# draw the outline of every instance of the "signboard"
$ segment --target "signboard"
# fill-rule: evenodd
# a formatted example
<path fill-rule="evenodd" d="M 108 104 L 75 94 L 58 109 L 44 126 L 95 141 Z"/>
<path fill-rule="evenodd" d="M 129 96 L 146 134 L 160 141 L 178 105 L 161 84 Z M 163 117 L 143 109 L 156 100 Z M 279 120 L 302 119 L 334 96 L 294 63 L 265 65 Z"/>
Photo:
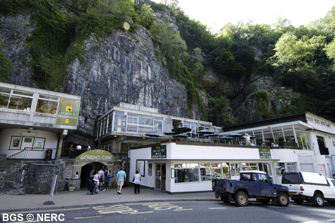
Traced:
<path fill-rule="evenodd" d="M 263 149 L 259 148 L 259 151 L 260 159 L 269 159 L 273 158 L 271 156 L 271 150 L 269 149 Z"/>
<path fill-rule="evenodd" d="M 153 146 L 151 149 L 151 158 L 166 158 L 166 145 L 161 145 L 157 146 Z"/>
<path fill-rule="evenodd" d="M 58 111 L 57 116 L 56 125 L 60 125 L 77 126 L 78 117 L 79 113 L 80 104 L 79 101 L 76 101 L 72 99 L 62 98 L 60 98 L 60 101 L 58 105 Z"/>
<path fill-rule="evenodd" d="M 76 157 L 76 161 L 112 161 L 116 160 L 115 156 L 109 152 L 108 152 L 104 150 L 91 150 L 86 152 L 85 152 L 80 155 Z"/>

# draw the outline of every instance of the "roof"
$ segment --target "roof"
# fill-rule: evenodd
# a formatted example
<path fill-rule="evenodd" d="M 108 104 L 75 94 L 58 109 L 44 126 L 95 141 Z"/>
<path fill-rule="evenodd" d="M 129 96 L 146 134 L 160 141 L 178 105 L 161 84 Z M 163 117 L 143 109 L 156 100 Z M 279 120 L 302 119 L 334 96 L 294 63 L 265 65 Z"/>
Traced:
<path fill-rule="evenodd" d="M 240 173 L 261 173 L 266 174 L 266 172 L 262 171 L 255 170 L 252 170 L 248 171 L 240 171 Z"/>
<path fill-rule="evenodd" d="M 253 122 L 242 124 L 227 126 L 222 126 L 223 132 L 227 132 L 244 129 L 258 127 L 276 124 L 280 124 L 284 122 L 301 121 L 305 123 L 307 123 L 306 114 L 310 112 L 305 112 L 303 113 L 295 114 L 291 115 L 278 117 L 269 119 L 265 119 L 260 121 Z"/>

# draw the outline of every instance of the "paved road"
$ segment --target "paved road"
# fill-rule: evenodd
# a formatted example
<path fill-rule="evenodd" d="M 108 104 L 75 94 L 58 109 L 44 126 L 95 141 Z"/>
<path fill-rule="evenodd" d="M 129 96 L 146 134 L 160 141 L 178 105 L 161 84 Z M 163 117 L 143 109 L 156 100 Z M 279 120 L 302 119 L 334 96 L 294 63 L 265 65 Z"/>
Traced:
<path fill-rule="evenodd" d="M 53 221 L 74 222 L 105 223 L 116 222 L 121 223 L 126 222 L 171 223 L 188 222 L 204 222 L 255 223 L 284 223 L 311 223 L 309 222 L 318 223 L 324 222 L 325 223 L 335 222 L 335 206 L 331 206 L 327 204 L 323 207 L 319 208 L 309 204 L 298 205 L 292 204 L 288 207 L 281 207 L 274 205 L 263 205 L 257 202 L 252 203 L 245 207 L 237 207 L 234 203 L 230 204 L 225 204 L 219 201 L 196 201 L 190 202 L 183 201 L 179 202 L 150 202 L 134 203 L 114 204 L 98 206 L 67 208 L 56 210 L 41 210 L 12 213 L 12 219 L 22 214 L 22 220 L 28 222 L 26 216 L 30 217 L 31 222 L 37 222 L 37 220 L 47 222 Z M 9 216 L 3 213 L 2 220 L 8 222 L 12 222 Z M 54 218 L 51 217 L 54 213 Z"/>

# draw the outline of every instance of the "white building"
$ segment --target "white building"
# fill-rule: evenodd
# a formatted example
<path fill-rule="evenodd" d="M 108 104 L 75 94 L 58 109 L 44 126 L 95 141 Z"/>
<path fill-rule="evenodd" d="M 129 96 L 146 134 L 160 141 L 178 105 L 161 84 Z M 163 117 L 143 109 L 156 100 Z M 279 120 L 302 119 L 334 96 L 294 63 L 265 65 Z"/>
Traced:
<path fill-rule="evenodd" d="M 304 171 L 317 172 L 329 177 L 335 174 L 334 169 L 335 140 L 334 129 L 334 123 L 309 113 L 304 113 L 244 125 L 224 128 L 230 132 L 223 132 L 222 135 L 230 135 L 234 130 L 236 135 L 248 133 L 252 138 L 253 145 L 235 144 L 235 137 L 228 144 L 212 144 L 167 140 L 151 145 L 132 147 L 129 152 L 130 164 L 129 174 L 131 180 L 136 170 L 140 171 L 142 178 L 141 185 L 173 193 L 180 192 L 211 191 L 211 181 L 212 177 L 237 179 L 240 171 L 252 169 L 265 171 L 272 177 L 274 183 L 281 183 L 281 176 L 284 171 Z"/>

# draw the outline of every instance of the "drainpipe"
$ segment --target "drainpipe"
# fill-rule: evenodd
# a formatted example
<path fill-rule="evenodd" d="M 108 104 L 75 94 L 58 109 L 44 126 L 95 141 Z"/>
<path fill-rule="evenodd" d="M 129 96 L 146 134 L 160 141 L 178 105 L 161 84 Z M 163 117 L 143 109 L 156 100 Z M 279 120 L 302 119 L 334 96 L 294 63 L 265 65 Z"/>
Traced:
<path fill-rule="evenodd" d="M 60 170 L 60 167 L 56 164 L 34 164 L 34 163 L 31 165 L 42 166 L 56 166 L 58 169 L 57 177 L 56 186 L 56 190 L 55 194 L 58 194 L 57 190 L 58 186 L 58 178 Z"/>

